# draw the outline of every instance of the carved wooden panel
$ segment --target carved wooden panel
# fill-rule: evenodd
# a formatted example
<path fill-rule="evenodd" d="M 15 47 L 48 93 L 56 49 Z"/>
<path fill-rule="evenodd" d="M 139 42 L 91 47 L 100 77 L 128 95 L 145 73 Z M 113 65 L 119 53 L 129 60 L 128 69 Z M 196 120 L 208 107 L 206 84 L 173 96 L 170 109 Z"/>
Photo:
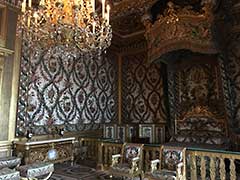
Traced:
<path fill-rule="evenodd" d="M 68 139 L 64 140 L 64 137 L 61 141 L 61 138 L 58 143 L 53 141 L 57 139 L 50 140 L 48 140 L 49 142 L 44 143 L 43 144 L 41 140 L 33 142 L 15 142 L 15 145 L 14 154 L 22 158 L 24 164 L 30 164 L 43 161 L 46 162 L 50 161 L 48 158 L 48 151 L 52 149 L 55 149 L 57 153 L 56 159 L 52 161 L 55 163 L 69 161 L 73 161 L 74 157 L 74 140 Z"/>

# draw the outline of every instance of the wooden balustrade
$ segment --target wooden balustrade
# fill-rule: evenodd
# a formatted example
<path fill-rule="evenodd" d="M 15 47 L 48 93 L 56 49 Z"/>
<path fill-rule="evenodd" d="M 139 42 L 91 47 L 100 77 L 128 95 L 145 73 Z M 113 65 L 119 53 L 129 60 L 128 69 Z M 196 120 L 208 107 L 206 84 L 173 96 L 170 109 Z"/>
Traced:
<path fill-rule="evenodd" d="M 156 144 L 157 145 L 144 145 L 143 152 L 143 170 L 146 172 L 150 171 L 151 160 L 159 159 L 160 151 L 160 145 Z"/>
<path fill-rule="evenodd" d="M 82 147 L 87 147 L 86 158 L 89 159 L 97 161 L 98 159 L 98 149 L 99 145 L 101 142 L 101 140 L 96 138 L 79 138 L 80 145 L 80 149 Z"/>
<path fill-rule="evenodd" d="M 102 149 L 103 151 L 101 152 L 104 152 L 102 156 L 103 156 L 103 160 L 102 162 L 104 169 L 108 169 L 109 166 L 110 168 L 112 157 L 112 155 L 117 154 L 121 154 L 122 143 L 110 143 L 104 142 L 106 143 L 102 143 Z"/>
<path fill-rule="evenodd" d="M 226 179 L 237 180 L 237 172 L 240 168 L 240 153 L 224 151 L 219 151 L 202 149 L 194 148 L 188 148 L 186 153 L 187 161 L 186 163 L 187 175 L 186 179 L 196 180 L 201 179 L 203 180 L 208 179 L 214 180 L 217 179 L 225 180 Z M 113 154 L 121 154 L 122 143 L 117 143 L 113 141 L 107 141 L 102 139 L 92 138 L 80 138 L 79 142 L 81 146 L 87 146 L 87 158 L 98 161 L 98 167 L 103 170 L 106 170 L 110 167 Z M 159 159 L 160 153 L 160 144 L 154 145 L 144 145 L 143 152 L 143 169 L 146 173 L 150 171 L 150 166 L 151 160 Z"/>
<path fill-rule="evenodd" d="M 209 179 L 213 180 L 217 179 L 226 180 L 224 179 L 236 180 L 237 178 L 237 174 L 236 169 L 239 169 L 240 165 L 240 153 L 224 151 L 220 151 L 201 149 L 193 148 L 189 148 L 187 151 L 187 172 L 188 176 L 187 179 L 195 180 L 200 179 Z"/>

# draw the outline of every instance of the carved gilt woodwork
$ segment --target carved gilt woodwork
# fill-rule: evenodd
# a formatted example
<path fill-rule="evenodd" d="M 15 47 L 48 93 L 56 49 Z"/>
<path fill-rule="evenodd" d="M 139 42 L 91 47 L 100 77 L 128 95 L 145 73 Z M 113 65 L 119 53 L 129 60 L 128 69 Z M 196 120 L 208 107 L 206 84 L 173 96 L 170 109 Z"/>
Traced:
<path fill-rule="evenodd" d="M 50 161 L 47 155 L 49 150 L 54 148 L 57 152 L 57 157 L 55 161 L 54 159 L 54 163 L 64 162 L 67 161 L 72 161 L 73 163 L 74 157 L 74 146 L 75 138 L 64 138 L 60 139 L 44 140 L 24 142 L 23 141 L 15 142 L 15 153 L 18 157 L 22 157 L 24 164 L 29 164 L 37 162 L 42 162 L 42 161 L 46 162 Z"/>
<path fill-rule="evenodd" d="M 169 2 L 167 8 L 162 15 L 158 16 L 157 20 L 153 24 L 150 18 L 146 14 L 143 18 L 143 22 L 145 26 L 146 31 L 145 36 L 147 40 L 148 46 L 148 57 L 150 62 L 154 61 L 163 55 L 169 52 L 182 49 L 187 49 L 191 50 L 195 52 L 206 53 L 212 54 L 217 53 L 213 40 L 211 29 L 213 19 L 211 11 L 211 7 L 207 4 L 202 8 L 201 12 L 197 12 L 193 10 L 189 6 L 182 8 L 175 5 Z"/>

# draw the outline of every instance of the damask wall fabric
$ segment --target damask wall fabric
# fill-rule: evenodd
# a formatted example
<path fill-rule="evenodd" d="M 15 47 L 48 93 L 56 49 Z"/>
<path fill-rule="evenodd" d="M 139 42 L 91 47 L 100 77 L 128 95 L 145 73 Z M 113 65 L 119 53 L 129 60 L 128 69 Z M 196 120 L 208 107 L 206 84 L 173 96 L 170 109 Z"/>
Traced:
<path fill-rule="evenodd" d="M 21 68 L 18 106 L 17 123 L 16 136 L 22 136 L 29 129 L 35 134 L 44 134 L 51 133 L 54 126 L 62 126 L 68 131 L 78 131 L 96 129 L 100 128 L 101 123 L 105 123 L 112 122 L 117 119 L 117 66 L 114 57 L 110 55 L 107 57 L 92 59 L 86 55 L 86 56 L 75 57 L 67 53 L 61 55 L 57 47 L 35 55 L 29 58 L 29 49 L 25 43 L 22 51 Z"/>
<path fill-rule="evenodd" d="M 136 54 L 138 55 L 127 56 L 123 58 L 123 74 L 122 72 L 123 80 L 122 84 L 123 98 L 122 96 L 123 105 L 122 109 L 123 113 L 123 122 L 128 123 L 166 123 L 167 119 L 167 115 L 165 103 L 166 101 L 164 94 L 163 83 L 163 73 L 165 72 L 163 66 L 157 63 L 153 63 L 151 64 L 147 63 L 147 57 L 146 53 Z"/>
<path fill-rule="evenodd" d="M 228 86 L 226 91 L 225 91 L 229 98 L 226 102 L 227 102 L 228 107 L 229 111 L 229 116 L 230 120 L 229 125 L 232 131 L 231 133 L 233 133 L 240 134 L 240 83 L 240 66 L 239 62 L 240 56 L 239 51 L 240 53 L 240 44 L 239 46 L 240 38 L 240 33 L 238 34 L 232 36 L 234 37 L 231 37 L 235 40 L 228 46 L 227 57 L 225 57 L 224 62 L 226 74 L 226 77 Z"/>

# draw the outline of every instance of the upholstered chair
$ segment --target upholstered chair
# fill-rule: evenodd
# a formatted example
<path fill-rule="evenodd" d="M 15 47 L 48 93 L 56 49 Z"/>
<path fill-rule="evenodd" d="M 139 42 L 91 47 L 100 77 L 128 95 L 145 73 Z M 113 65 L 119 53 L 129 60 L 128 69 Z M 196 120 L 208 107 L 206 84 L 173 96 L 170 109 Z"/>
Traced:
<path fill-rule="evenodd" d="M 143 179 L 142 163 L 143 145 L 141 144 L 124 143 L 122 147 L 121 154 L 117 154 L 112 156 L 112 164 L 109 170 L 110 175 L 114 177 L 130 177 L 128 178 L 140 177 L 140 179 Z"/>
<path fill-rule="evenodd" d="M 151 171 L 152 172 L 148 173 L 148 178 L 152 180 L 185 180 L 186 178 L 186 163 L 185 154 L 186 148 L 181 147 L 161 146 L 160 151 L 160 159 L 158 159 L 151 161 Z"/>

